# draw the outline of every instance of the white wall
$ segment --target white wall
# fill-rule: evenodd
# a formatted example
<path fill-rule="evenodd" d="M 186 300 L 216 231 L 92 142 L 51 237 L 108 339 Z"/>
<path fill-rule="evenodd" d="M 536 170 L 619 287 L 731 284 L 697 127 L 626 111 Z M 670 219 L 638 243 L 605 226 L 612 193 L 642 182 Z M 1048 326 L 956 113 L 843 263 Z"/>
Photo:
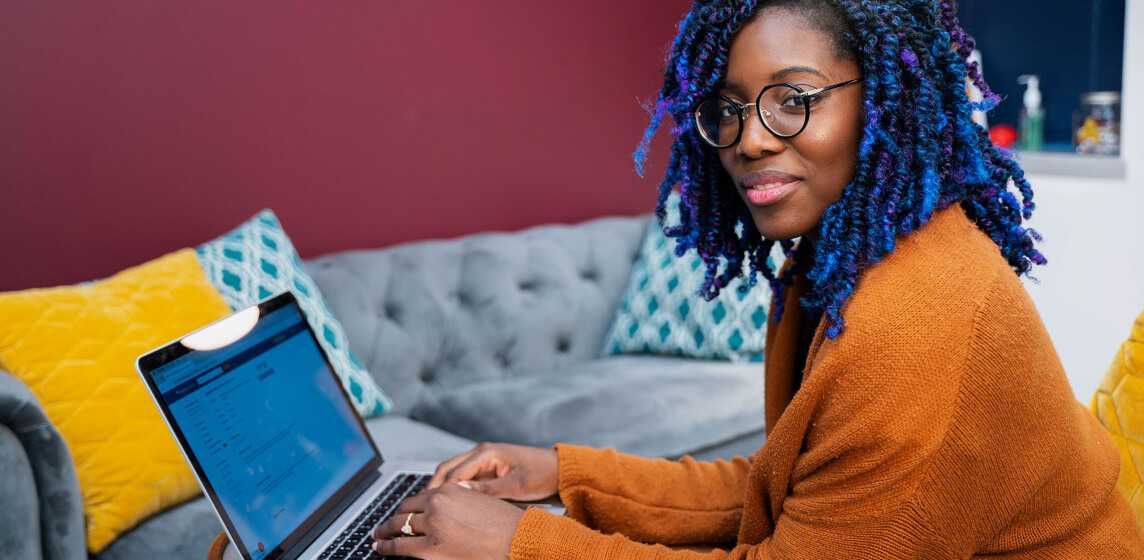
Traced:
<path fill-rule="evenodd" d="M 1135 317 L 1144 310 L 1144 242 L 1144 197 L 1140 183 L 1031 176 L 1038 205 L 1032 224 L 1047 238 L 1040 248 L 1050 263 L 1033 271 L 1040 284 L 1026 283 L 1052 338 L 1078 399 L 1087 402 L 1107 369 L 1120 343 L 1126 338 Z"/>
<path fill-rule="evenodd" d="M 1047 239 L 1041 247 L 1050 264 L 1034 272 L 1041 284 L 1027 283 L 1061 358 L 1077 398 L 1087 403 L 1108 367 L 1120 343 L 1126 338 L 1133 321 L 1144 309 L 1144 0 L 1128 0 L 1124 82 L 1122 93 L 1122 150 L 1127 166 L 1126 180 L 1102 180 L 1030 175 L 1038 206 L 1032 223 Z"/>

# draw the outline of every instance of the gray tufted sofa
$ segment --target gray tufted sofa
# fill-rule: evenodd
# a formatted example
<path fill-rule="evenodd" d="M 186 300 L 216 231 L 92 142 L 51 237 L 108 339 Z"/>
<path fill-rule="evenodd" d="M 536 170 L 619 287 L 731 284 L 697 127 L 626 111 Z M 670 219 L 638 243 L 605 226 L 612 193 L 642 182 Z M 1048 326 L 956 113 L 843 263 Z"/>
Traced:
<path fill-rule="evenodd" d="M 541 226 L 515 233 L 486 233 L 450 240 L 417 242 L 379 250 L 353 251 L 319 257 L 305 263 L 337 317 L 344 323 L 352 347 L 397 406 L 392 414 L 366 422 L 385 456 L 437 462 L 487 439 L 545 446 L 561 440 L 652 456 L 712 458 L 748 455 L 763 444 L 763 371 L 761 366 L 654 356 L 600 356 L 604 339 L 651 216 L 600 218 L 582 224 Z M 85 551 L 81 498 L 69 452 L 31 393 L 11 375 L 0 374 L 0 559 L 84 559 Z M 118 539 L 98 557 L 102 560 L 203 557 L 220 528 L 207 502 L 200 498 L 152 518 Z"/>

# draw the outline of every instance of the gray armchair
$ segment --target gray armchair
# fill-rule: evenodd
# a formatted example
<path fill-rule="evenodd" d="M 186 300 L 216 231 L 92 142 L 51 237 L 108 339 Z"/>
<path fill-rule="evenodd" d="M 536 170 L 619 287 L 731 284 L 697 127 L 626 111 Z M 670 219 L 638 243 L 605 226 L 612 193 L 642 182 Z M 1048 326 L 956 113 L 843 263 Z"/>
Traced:
<path fill-rule="evenodd" d="M 547 225 L 513 233 L 486 233 L 449 240 L 416 242 L 383 249 L 351 251 L 321 257 L 305 262 L 335 315 L 344 323 L 351 347 L 396 405 L 393 414 L 366 422 L 384 456 L 437 461 L 469 448 L 476 441 L 503 441 L 546 446 L 561 440 L 651 456 L 711 458 L 750 454 L 763 443 L 763 371 L 759 365 L 651 356 L 600 356 L 603 343 L 651 215 L 598 219 L 575 225 Z M 0 514 L 0 559 L 77 559 L 86 556 L 80 493 L 67 449 L 28 390 L 9 375 L 0 375 Z M 202 497 L 154 517 L 118 539 L 99 556 L 101 560 L 145 558 L 202 558 L 220 527 Z"/>
<path fill-rule="evenodd" d="M 83 509 L 76 472 L 66 445 L 58 432 L 49 422 L 44 410 L 26 386 L 6 372 L 0 372 L 0 491 L 0 558 L 57 560 L 81 558 L 86 555 Z"/>

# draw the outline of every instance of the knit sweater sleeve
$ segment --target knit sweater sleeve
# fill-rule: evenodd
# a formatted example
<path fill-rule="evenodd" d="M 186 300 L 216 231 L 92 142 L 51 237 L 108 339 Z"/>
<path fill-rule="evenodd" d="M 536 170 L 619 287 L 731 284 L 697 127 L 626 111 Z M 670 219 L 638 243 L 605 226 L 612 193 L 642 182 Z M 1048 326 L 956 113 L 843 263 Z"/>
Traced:
<path fill-rule="evenodd" d="M 936 504 L 943 478 L 957 477 L 956 471 L 935 471 L 934 457 L 950 455 L 950 431 L 958 398 L 961 370 L 965 365 L 965 336 L 958 342 L 925 339 L 944 359 L 903 359 L 902 349 L 875 344 L 853 329 L 851 341 L 866 344 L 858 359 L 850 348 L 834 348 L 833 340 L 824 344 L 809 375 L 835 378 L 829 393 L 823 394 L 806 430 L 789 432 L 806 438 L 800 443 L 773 440 L 780 430 L 776 429 L 767 444 L 792 451 L 790 457 L 759 453 L 762 470 L 790 469 L 790 486 L 782 488 L 782 500 L 769 505 L 776 513 L 770 531 L 746 525 L 736 534 L 748 537 L 733 549 L 700 553 L 644 543 L 670 544 L 669 535 L 690 530 L 689 520 L 646 505 L 667 499 L 690 479 L 666 466 L 636 462 L 602 452 L 577 452 L 568 472 L 561 472 L 561 493 L 574 520 L 536 511 L 527 511 L 514 536 L 512 560 L 539 559 L 734 559 L 923 558 L 954 557 L 945 538 L 956 526 L 935 530 L 931 517 L 934 508 L 960 508 L 956 500 Z M 767 493 L 750 497 L 748 507 L 759 508 L 773 497 L 769 490 L 749 485 L 748 489 Z M 953 454 L 968 462 L 976 459 L 974 449 L 956 449 Z M 592 473 L 589 484 L 577 484 L 582 472 Z M 733 534 L 729 525 L 724 535 Z"/>
<path fill-rule="evenodd" d="M 652 505 L 670 499 L 670 490 L 688 484 L 684 468 L 635 463 L 631 474 L 621 474 L 626 458 L 595 452 L 591 460 L 613 466 L 596 470 L 601 478 L 611 471 L 619 477 L 613 484 L 594 478 L 587 487 L 571 482 L 577 477 L 562 472 L 562 494 L 570 517 L 559 517 L 535 508 L 528 511 L 518 525 L 510 555 L 511 560 L 580 559 L 618 560 L 771 559 L 882 558 L 882 553 L 921 558 L 949 557 L 940 533 L 931 528 L 925 508 L 918 506 L 926 498 L 928 461 L 942 437 L 949 419 L 924 399 L 895 412 L 882 408 L 880 414 L 900 417 L 901 421 L 878 424 L 867 413 L 839 401 L 837 411 L 825 412 L 820 421 L 829 426 L 844 415 L 862 417 L 859 422 L 866 434 L 838 424 L 825 428 L 836 433 L 833 437 L 811 439 L 807 452 L 810 457 L 793 465 L 797 473 L 770 535 L 756 543 L 702 553 L 663 547 L 688 541 L 711 542 L 703 536 L 735 536 L 738 513 L 703 512 Z M 901 423 L 914 423 L 918 438 L 907 435 Z M 651 482 L 659 471 L 672 483 Z M 704 534 L 695 533 L 702 526 Z"/>
<path fill-rule="evenodd" d="M 568 516 L 586 526 L 608 532 L 618 532 L 641 541 L 669 544 L 727 543 L 735 541 L 750 462 L 740 456 L 730 460 L 696 461 L 688 455 L 677 461 L 647 458 L 620 453 L 612 449 L 598 449 L 566 444 L 557 444 L 559 471 L 559 492 Z"/>
<path fill-rule="evenodd" d="M 571 518 L 557 516 L 537 508 L 527 510 L 519 523 L 509 556 L 510 560 L 556 559 L 565 560 L 604 560 L 613 559 L 636 560 L 672 560 L 765 559 L 767 541 L 759 545 L 741 545 L 730 551 L 717 549 L 706 552 L 672 549 L 662 544 L 647 544 L 635 541 L 618 533 L 607 534 L 588 528 Z"/>

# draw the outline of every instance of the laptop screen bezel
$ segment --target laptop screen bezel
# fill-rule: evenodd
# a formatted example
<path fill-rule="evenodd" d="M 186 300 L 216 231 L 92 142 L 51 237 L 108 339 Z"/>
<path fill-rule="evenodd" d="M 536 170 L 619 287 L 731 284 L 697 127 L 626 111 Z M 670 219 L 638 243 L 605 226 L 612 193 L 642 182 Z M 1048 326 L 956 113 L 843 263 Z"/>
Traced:
<path fill-rule="evenodd" d="M 348 394 L 335 373 L 329 357 L 317 338 L 292 292 L 287 291 L 257 303 L 260 321 L 273 312 L 288 306 L 293 307 L 301 317 L 312 342 L 319 351 L 329 371 L 347 404 L 355 412 L 354 417 L 359 428 L 369 444 L 373 454 L 369 461 L 293 530 L 265 556 L 266 560 L 286 559 L 295 557 L 311 543 L 298 542 L 305 538 L 313 541 L 322 531 L 313 531 L 315 525 L 340 505 L 346 507 L 358 497 L 352 494 L 362 487 L 368 478 L 376 475 L 384 460 L 361 417 L 356 411 Z M 176 438 L 202 489 L 225 526 L 227 534 L 245 559 L 251 559 L 249 544 L 243 541 L 210 481 L 206 476 L 198 459 L 191 448 L 181 428 L 162 397 L 152 374 L 159 368 L 196 351 L 182 344 L 181 338 L 137 358 L 137 367 L 154 401 L 160 410 L 170 430 Z M 211 328 L 217 321 L 194 332 L 198 332 Z"/>

